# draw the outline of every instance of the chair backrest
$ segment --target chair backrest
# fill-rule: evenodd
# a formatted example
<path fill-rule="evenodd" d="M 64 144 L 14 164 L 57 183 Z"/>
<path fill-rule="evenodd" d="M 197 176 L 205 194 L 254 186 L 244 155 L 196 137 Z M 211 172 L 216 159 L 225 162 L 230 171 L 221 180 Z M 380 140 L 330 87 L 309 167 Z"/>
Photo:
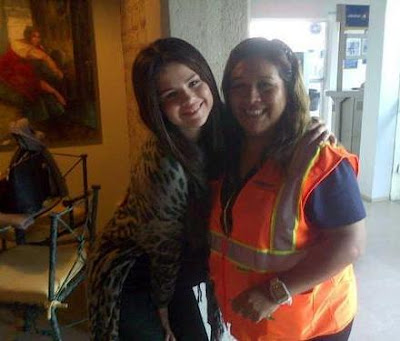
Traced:
<path fill-rule="evenodd" d="M 7 181 L 3 181 L 3 192 L 0 198 L 0 211 L 8 213 L 34 214 L 41 211 L 44 201 L 50 198 L 59 197 L 65 197 L 68 193 L 65 179 L 62 175 L 57 164 L 43 142 L 35 131 L 30 127 L 27 119 L 19 119 L 10 126 L 11 133 L 18 145 L 18 147 L 11 160 L 8 170 L 8 174 Z"/>

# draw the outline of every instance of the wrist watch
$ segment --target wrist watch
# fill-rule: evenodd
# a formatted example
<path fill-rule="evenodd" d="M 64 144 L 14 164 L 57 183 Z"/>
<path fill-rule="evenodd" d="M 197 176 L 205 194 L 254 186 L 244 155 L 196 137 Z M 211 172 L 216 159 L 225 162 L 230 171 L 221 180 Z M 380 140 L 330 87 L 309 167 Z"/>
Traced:
<path fill-rule="evenodd" d="M 291 305 L 292 303 L 292 297 L 288 289 L 284 283 L 276 277 L 272 279 L 271 279 L 269 283 L 269 292 L 271 297 L 274 302 L 280 305 Z"/>

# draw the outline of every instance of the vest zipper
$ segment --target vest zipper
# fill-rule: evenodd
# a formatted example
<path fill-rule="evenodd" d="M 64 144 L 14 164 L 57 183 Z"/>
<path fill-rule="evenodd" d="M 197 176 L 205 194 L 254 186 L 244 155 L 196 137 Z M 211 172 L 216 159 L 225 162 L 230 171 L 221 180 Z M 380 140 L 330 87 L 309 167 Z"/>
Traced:
<path fill-rule="evenodd" d="M 229 198 L 226 203 L 223 209 L 223 215 L 224 231 L 227 237 L 228 236 L 231 234 L 231 229 L 229 232 L 228 230 L 227 213 L 227 211 L 234 196 L 235 196 L 235 191 Z"/>
<path fill-rule="evenodd" d="M 228 245 L 228 239 L 231 231 L 227 231 L 227 210 L 234 195 L 233 193 L 229 198 L 224 206 L 223 211 L 223 221 L 224 227 L 223 225 L 224 233 L 221 246 L 222 258 L 222 286 L 223 290 L 222 295 L 222 299 L 223 309 L 225 312 L 228 311 L 228 305 L 226 283 L 227 282 L 226 277 L 226 256 Z"/>

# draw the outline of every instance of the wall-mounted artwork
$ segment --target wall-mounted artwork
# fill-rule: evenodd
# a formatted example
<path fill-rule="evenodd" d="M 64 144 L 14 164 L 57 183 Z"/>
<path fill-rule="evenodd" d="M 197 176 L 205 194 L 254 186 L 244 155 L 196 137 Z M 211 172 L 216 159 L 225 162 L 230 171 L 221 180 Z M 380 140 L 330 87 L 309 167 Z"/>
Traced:
<path fill-rule="evenodd" d="M 344 69 L 357 69 L 358 67 L 358 60 L 356 59 L 345 59 L 343 65 Z"/>
<path fill-rule="evenodd" d="M 101 123 L 99 115 L 95 55 L 92 24 L 89 0 L 0 0 L 0 150 L 9 149 L 13 142 L 8 133 L 10 123 L 22 117 L 27 118 L 33 128 L 44 133 L 46 144 L 51 147 L 101 143 Z"/>
<path fill-rule="evenodd" d="M 361 54 L 361 39 L 359 38 L 355 38 L 347 37 L 346 40 L 346 58 L 352 57 L 355 58 L 359 58 Z"/>
<path fill-rule="evenodd" d="M 346 39 L 346 58 L 360 58 L 361 52 L 361 40 L 360 38 L 348 37 Z"/>

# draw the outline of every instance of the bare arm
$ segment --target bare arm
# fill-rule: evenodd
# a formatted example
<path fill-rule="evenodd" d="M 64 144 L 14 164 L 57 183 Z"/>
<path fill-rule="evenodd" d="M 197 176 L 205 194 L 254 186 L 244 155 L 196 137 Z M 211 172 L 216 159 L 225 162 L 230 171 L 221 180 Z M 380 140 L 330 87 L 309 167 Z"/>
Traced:
<path fill-rule="evenodd" d="M 305 257 L 293 268 L 289 271 L 279 274 L 278 277 L 285 283 L 292 295 L 298 294 L 308 290 L 331 277 L 348 265 L 354 263 L 365 250 L 366 238 L 365 219 L 352 224 L 336 228 L 332 231 L 326 230 L 321 231 L 321 237 L 317 244 L 310 249 Z"/>
<path fill-rule="evenodd" d="M 33 59 L 37 59 L 43 61 L 56 76 L 61 79 L 63 78 L 63 74 L 51 57 L 45 52 L 40 49 L 33 47 L 28 51 L 27 58 Z"/>
<path fill-rule="evenodd" d="M 365 219 L 345 226 L 338 227 L 331 231 L 322 231 L 321 237 L 315 245 L 309 249 L 306 256 L 290 270 L 277 274 L 277 277 L 284 282 L 292 296 L 296 295 L 311 289 L 318 284 L 330 278 L 339 272 L 348 265 L 353 263 L 364 251 L 366 242 Z M 233 309 L 245 317 L 257 322 L 270 316 L 280 306 L 270 299 L 268 282 L 248 289 L 237 296 L 232 303 Z"/>
<path fill-rule="evenodd" d="M 165 331 L 164 341 L 176 341 L 176 339 L 171 329 L 169 322 L 168 308 L 164 307 L 166 308 L 159 308 L 158 312 L 160 317 L 161 323 Z"/>

